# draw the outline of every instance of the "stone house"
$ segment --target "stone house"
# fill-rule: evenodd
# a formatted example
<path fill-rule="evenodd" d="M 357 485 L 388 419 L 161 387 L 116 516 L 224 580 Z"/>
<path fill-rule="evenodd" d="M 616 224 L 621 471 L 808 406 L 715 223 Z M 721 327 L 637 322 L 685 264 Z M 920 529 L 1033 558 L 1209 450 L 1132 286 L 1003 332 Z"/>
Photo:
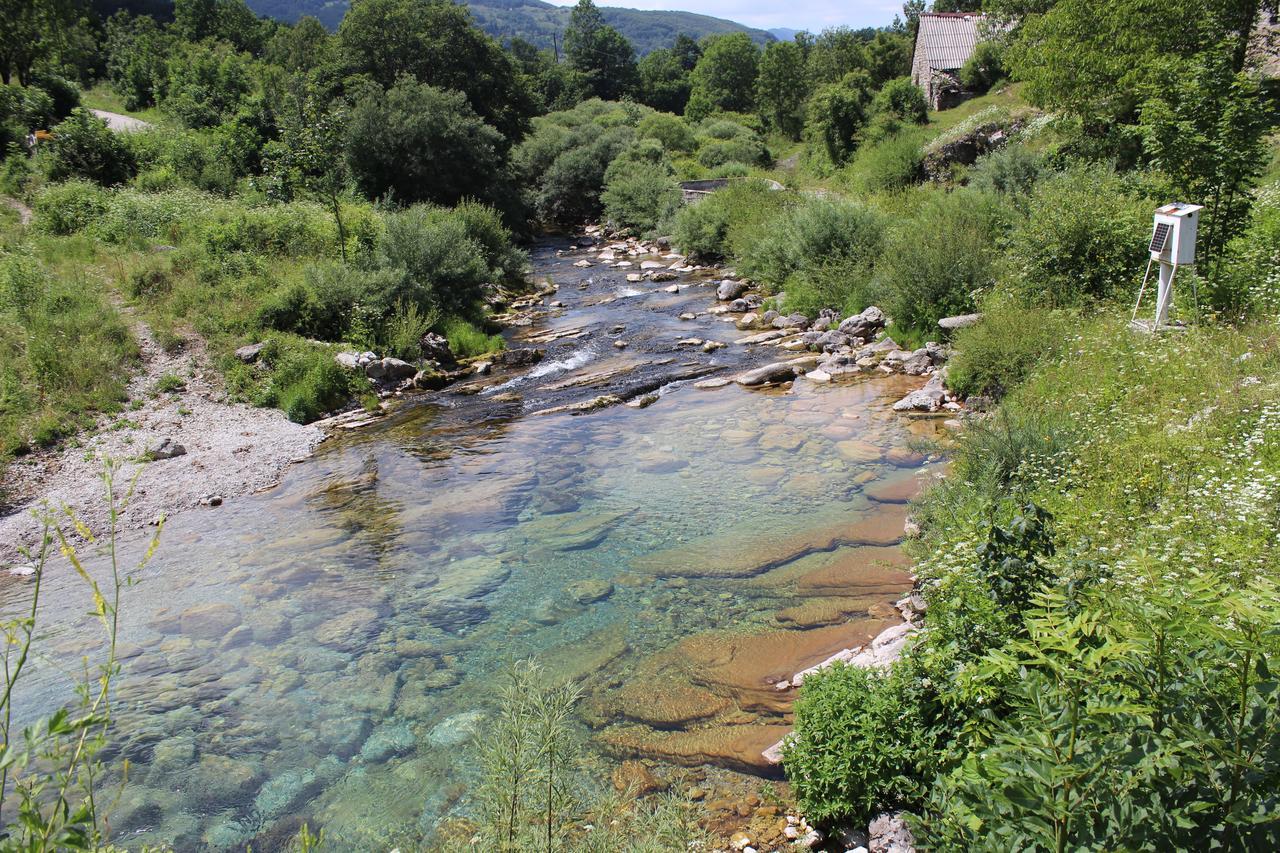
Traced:
<path fill-rule="evenodd" d="M 967 94 L 959 82 L 959 72 L 983 36 L 981 31 L 986 22 L 986 16 L 977 12 L 921 13 L 917 31 L 912 66 L 912 82 L 922 89 L 932 110 L 945 109 L 963 100 Z"/>

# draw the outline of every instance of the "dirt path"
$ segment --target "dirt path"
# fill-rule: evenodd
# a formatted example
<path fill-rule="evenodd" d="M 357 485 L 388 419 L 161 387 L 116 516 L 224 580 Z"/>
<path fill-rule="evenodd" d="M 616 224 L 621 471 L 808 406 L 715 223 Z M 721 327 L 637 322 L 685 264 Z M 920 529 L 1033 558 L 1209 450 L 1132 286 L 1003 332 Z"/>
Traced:
<path fill-rule="evenodd" d="M 119 133 L 138 131 L 148 129 L 152 127 L 151 123 L 130 116 L 97 109 L 90 109 L 91 113 L 105 122 L 112 131 Z"/>
<path fill-rule="evenodd" d="M 18 213 L 20 224 L 24 226 L 29 225 L 33 217 L 33 210 L 19 200 L 5 196 L 1 196 L 0 202 L 14 210 Z"/>
<path fill-rule="evenodd" d="M 24 503 L 0 519 L 0 567 L 21 563 L 19 546 L 34 543 L 41 526 L 32 513 L 47 502 L 51 507 L 71 506 L 94 531 L 102 530 L 107 519 L 101 476 L 105 459 L 121 460 L 124 466 L 117 476 L 118 490 L 123 493 L 137 475 L 135 492 L 121 519 L 124 529 L 145 527 L 157 517 L 192 509 L 218 513 L 208 500 L 215 496 L 224 500 L 265 489 L 277 483 L 283 467 L 309 454 L 325 435 L 318 427 L 293 424 L 279 411 L 228 403 L 218 374 L 211 366 L 204 341 L 192 332 L 182 353 L 166 353 L 156 342 L 150 329 L 128 306 L 119 307 L 132 326 L 142 354 L 142 365 L 127 388 L 131 402 L 118 414 L 101 418 L 95 431 L 77 444 L 20 458 L 8 468 L 6 488 Z M 184 456 L 141 463 L 139 457 L 166 439 L 185 448 Z M 157 390 L 158 382 L 174 384 L 181 381 L 182 388 L 171 392 Z"/>

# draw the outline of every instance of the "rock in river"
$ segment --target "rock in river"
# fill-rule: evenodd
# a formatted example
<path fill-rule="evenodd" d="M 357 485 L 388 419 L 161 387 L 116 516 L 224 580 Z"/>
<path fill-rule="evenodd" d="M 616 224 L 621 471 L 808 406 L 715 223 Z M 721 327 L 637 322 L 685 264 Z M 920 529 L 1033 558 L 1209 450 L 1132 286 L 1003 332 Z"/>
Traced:
<path fill-rule="evenodd" d="M 566 592 L 571 599 L 582 605 L 598 602 L 611 596 L 615 590 L 614 584 L 601 579 L 587 579 L 572 583 L 566 588 Z"/>
<path fill-rule="evenodd" d="M 740 297 L 747 289 L 747 284 L 744 282 L 727 279 L 721 281 L 717 289 L 717 298 L 721 301 L 731 301 Z"/>

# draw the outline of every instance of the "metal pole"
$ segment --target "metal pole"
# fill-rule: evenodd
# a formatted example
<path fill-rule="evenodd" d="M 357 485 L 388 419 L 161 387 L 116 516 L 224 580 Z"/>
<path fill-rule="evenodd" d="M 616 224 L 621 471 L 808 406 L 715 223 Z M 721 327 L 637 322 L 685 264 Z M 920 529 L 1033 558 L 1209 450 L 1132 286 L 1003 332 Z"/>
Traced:
<path fill-rule="evenodd" d="M 1144 276 L 1136 304 L 1133 313 L 1131 317 L 1131 321 L 1136 320 L 1136 316 L 1139 310 L 1145 289 L 1149 276 L 1153 260 L 1149 258 L 1148 264 Z"/>

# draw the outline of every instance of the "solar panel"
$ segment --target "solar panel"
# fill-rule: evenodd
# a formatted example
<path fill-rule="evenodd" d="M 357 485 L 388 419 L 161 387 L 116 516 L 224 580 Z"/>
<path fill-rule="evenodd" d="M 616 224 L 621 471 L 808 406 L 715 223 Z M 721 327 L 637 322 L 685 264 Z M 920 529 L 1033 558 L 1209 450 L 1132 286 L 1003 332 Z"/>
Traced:
<path fill-rule="evenodd" d="M 1167 223 L 1157 223 L 1155 227 L 1152 239 L 1150 245 L 1150 251 L 1157 254 L 1162 253 L 1166 246 L 1171 230 L 1171 226 Z"/>

